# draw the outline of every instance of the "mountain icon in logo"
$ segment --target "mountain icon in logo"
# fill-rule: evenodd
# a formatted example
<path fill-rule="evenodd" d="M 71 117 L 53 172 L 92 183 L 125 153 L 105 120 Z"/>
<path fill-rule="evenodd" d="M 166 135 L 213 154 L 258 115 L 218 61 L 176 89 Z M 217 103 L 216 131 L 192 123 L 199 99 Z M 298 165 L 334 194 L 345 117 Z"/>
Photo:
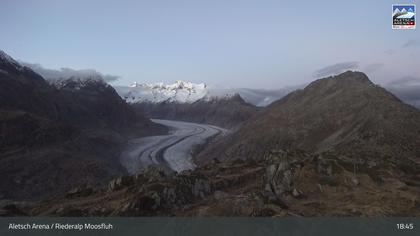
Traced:
<path fill-rule="evenodd" d="M 414 19 L 415 15 L 415 11 L 414 7 L 410 6 L 394 6 L 393 13 L 393 19 Z M 407 9 L 408 7 L 408 11 Z"/>

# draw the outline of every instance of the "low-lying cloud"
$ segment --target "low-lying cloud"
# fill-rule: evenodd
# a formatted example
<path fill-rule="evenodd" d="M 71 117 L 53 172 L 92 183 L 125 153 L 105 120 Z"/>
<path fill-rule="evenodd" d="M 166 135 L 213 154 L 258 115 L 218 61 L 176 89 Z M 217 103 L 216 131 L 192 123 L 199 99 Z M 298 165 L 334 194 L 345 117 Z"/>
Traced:
<path fill-rule="evenodd" d="M 415 106 L 419 108 L 420 108 L 420 78 L 409 76 L 407 76 L 400 79 L 396 80 L 395 80 L 385 85 L 386 88 L 402 100 L 407 103 Z"/>
<path fill-rule="evenodd" d="M 328 77 L 326 76 L 336 75 L 344 72 L 350 70 L 354 70 L 358 68 L 359 67 L 359 63 L 355 61 L 351 61 L 349 62 L 344 62 L 331 65 L 327 66 L 315 71 L 313 75 L 315 78 Z"/>
<path fill-rule="evenodd" d="M 72 77 L 83 79 L 95 77 L 96 78 L 102 78 L 106 82 L 112 82 L 117 80 L 121 77 L 114 75 L 103 74 L 93 69 L 87 69 L 77 70 L 69 68 L 62 68 L 58 70 L 50 69 L 45 68 L 39 64 L 21 62 L 21 64 L 30 68 L 34 71 L 42 76 L 47 80 L 63 80 L 68 79 Z"/>
<path fill-rule="evenodd" d="M 379 70 L 384 67 L 384 64 L 382 63 L 371 63 L 373 64 L 369 64 L 365 66 L 364 66 L 362 71 L 367 73 L 371 73 Z"/>

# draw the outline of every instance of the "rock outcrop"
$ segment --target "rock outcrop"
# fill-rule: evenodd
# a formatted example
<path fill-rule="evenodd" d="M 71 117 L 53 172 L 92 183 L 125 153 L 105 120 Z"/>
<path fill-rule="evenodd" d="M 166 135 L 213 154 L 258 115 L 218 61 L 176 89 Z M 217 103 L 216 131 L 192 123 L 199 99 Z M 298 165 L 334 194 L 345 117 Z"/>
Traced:
<path fill-rule="evenodd" d="M 368 169 L 356 167 L 359 163 L 353 163 L 352 159 L 345 156 L 337 156 L 330 153 L 312 154 L 301 151 L 274 149 L 258 161 L 252 160 L 237 160 L 230 162 L 215 163 L 190 171 L 179 173 L 168 173 L 159 168 L 152 168 L 137 175 L 118 178 L 110 182 L 110 187 L 96 188 L 88 194 L 78 194 L 85 192 L 81 187 L 72 198 L 57 199 L 20 207 L 16 205 L 19 212 L 29 215 L 70 216 L 395 216 L 399 215 L 418 216 L 420 187 L 415 184 L 416 177 L 389 165 L 380 165 L 372 166 Z M 413 168 L 419 168 L 420 164 L 412 163 Z"/>

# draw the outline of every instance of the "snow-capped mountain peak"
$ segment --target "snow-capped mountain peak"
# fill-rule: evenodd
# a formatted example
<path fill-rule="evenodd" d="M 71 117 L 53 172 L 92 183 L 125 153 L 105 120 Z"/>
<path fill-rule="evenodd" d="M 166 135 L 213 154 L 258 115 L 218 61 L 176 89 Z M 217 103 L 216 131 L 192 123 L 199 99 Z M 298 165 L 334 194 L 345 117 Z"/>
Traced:
<path fill-rule="evenodd" d="M 168 102 L 191 103 L 203 98 L 208 94 L 208 90 L 206 84 L 202 83 L 197 84 L 195 83 L 182 81 L 178 80 L 171 84 L 165 84 L 161 82 L 157 83 L 139 83 L 135 82 L 129 87 L 116 87 L 117 91 L 126 101 L 130 103 L 145 102 L 154 102 L 152 103 Z"/>
<path fill-rule="evenodd" d="M 144 83 L 140 84 L 140 83 L 135 82 L 129 87 L 137 87 L 153 89 L 166 90 L 172 90 L 183 89 L 192 91 L 201 89 L 205 89 L 207 86 L 203 83 L 197 84 L 178 80 L 174 82 L 176 83 L 170 84 L 165 84 L 161 82 L 157 83 Z"/>
<path fill-rule="evenodd" d="M 294 90 L 302 86 L 286 87 L 282 89 L 272 90 L 238 88 L 226 88 L 209 86 L 203 83 L 194 83 L 182 81 L 176 81 L 172 84 L 156 83 L 134 83 L 130 86 L 114 86 L 118 94 L 128 103 L 140 103 L 144 102 L 157 103 L 167 102 L 184 103 L 192 103 L 201 100 L 210 101 L 213 99 L 225 99 L 234 98 L 234 96 L 239 94 L 246 102 L 259 106 L 265 106 Z"/>

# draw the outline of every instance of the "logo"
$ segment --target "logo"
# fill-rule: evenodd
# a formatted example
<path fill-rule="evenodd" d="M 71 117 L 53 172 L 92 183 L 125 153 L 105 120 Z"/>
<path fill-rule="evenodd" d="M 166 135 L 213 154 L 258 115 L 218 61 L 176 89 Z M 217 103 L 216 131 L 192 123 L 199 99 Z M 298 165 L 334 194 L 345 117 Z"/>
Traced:
<path fill-rule="evenodd" d="M 392 20 L 393 20 L 392 24 L 392 28 L 395 29 L 415 29 L 416 25 L 415 19 L 416 15 L 416 8 L 414 4 L 399 4 L 397 5 L 392 5 Z"/>

